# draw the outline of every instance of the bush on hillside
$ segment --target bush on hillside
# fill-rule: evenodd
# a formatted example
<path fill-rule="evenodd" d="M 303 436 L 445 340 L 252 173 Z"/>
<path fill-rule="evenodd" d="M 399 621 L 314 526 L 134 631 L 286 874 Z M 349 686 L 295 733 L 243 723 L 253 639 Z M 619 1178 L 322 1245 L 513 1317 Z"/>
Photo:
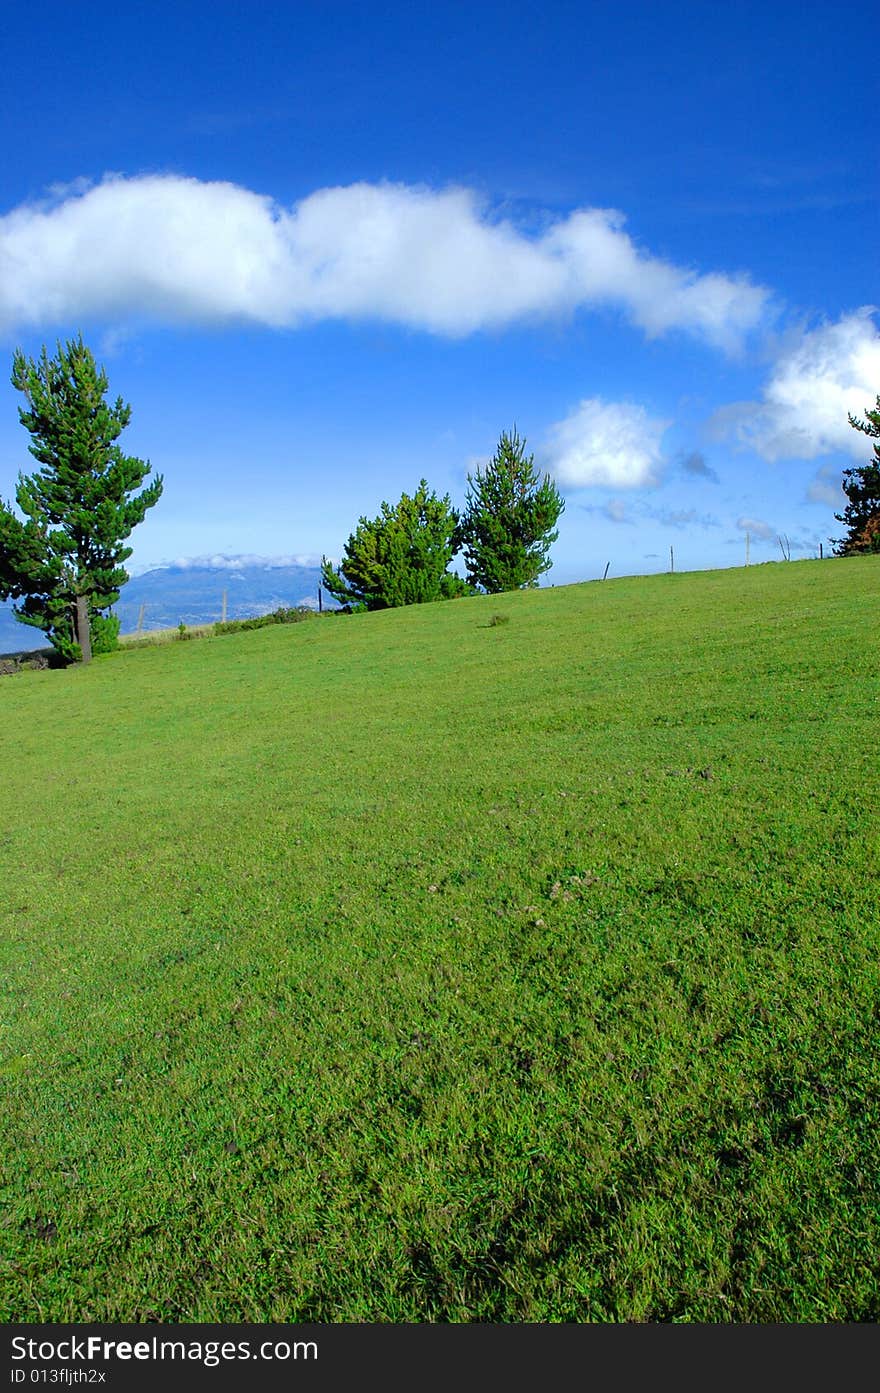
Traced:
<path fill-rule="evenodd" d="M 93 655 L 108 653 L 118 650 L 119 644 L 120 619 L 116 614 L 95 614 L 91 621 L 91 650 Z"/>
<path fill-rule="evenodd" d="M 280 607 L 270 613 L 250 618 L 216 622 L 211 629 L 215 635 L 220 635 L 261 628 L 269 625 L 297 623 L 316 617 L 315 612 L 307 606 L 298 606 L 294 607 Z"/>
<path fill-rule="evenodd" d="M 454 538 L 459 520 L 448 495 L 440 499 L 423 478 L 412 498 L 404 492 L 396 506 L 383 501 L 379 516 L 371 520 L 362 515 L 354 532 L 349 536 L 338 571 L 323 557 L 321 583 L 329 594 L 348 611 L 376 610 L 454 598 L 471 589 L 461 578 L 447 570 L 455 551 Z"/>

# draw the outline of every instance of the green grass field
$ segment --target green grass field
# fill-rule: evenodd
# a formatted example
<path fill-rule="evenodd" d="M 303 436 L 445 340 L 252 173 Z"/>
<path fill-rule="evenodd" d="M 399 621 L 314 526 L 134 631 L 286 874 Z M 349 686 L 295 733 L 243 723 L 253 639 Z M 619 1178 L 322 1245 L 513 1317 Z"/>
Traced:
<path fill-rule="evenodd" d="M 17 1322 L 874 1321 L 880 1318 L 880 767 L 880 557 L 618 580 L 425 606 L 130 650 L 66 671 L 23 673 L 0 682 L 3 1023 L 0 1044 L 3 1117 L 0 1319 Z"/>

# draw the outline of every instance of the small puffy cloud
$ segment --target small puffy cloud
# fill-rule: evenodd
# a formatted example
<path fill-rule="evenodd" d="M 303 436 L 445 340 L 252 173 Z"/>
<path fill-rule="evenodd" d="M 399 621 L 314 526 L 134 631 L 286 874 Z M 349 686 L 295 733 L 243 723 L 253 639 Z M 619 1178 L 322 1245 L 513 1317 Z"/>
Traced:
<path fill-rule="evenodd" d="M 615 523 L 620 524 L 627 523 L 631 521 L 628 516 L 625 501 L 618 499 L 612 499 L 607 502 L 604 511 L 609 520 Z"/>
<path fill-rule="evenodd" d="M 716 412 L 711 424 L 719 436 L 732 436 L 740 446 L 750 448 L 769 462 L 786 458 L 811 459 L 828 453 L 843 452 L 857 458 L 865 454 L 865 438 L 849 425 L 848 414 L 861 418 L 866 408 L 872 408 L 880 385 L 880 335 L 872 317 L 875 312 L 871 307 L 864 307 L 835 321 L 801 333 L 780 352 L 764 388 L 762 402 L 737 402 Z"/>
<path fill-rule="evenodd" d="M 94 181 L 84 176 L 79 176 L 69 181 L 56 181 L 49 185 L 47 191 L 48 199 L 52 202 L 60 202 L 67 198 L 76 196 L 86 193 L 93 185 Z"/>
<path fill-rule="evenodd" d="M 769 294 L 747 278 L 677 266 L 636 247 L 619 212 L 583 208 L 548 224 L 539 235 L 495 215 L 471 189 L 364 183 L 316 190 L 289 209 L 240 185 L 169 175 L 150 175 L 57 187 L 45 202 L 23 204 L 0 218 L 0 333 L 23 326 L 101 320 L 116 323 L 146 317 L 164 322 L 216 324 L 240 321 L 281 328 L 323 319 L 375 319 L 451 337 L 589 306 L 615 306 L 650 336 L 680 329 L 725 351 L 735 351 L 764 315 Z"/>
<path fill-rule="evenodd" d="M 681 460 L 681 469 L 684 474 L 693 477 L 705 479 L 714 483 L 719 483 L 718 474 L 708 464 L 703 454 L 698 451 L 693 451 L 683 456 Z"/>
<path fill-rule="evenodd" d="M 573 488 L 600 486 L 619 488 L 641 488 L 655 485 L 662 458 L 661 439 L 671 422 L 649 416 L 645 408 L 637 404 L 607 402 L 598 397 L 582 400 L 570 415 L 550 428 L 546 452 L 550 469 L 560 484 Z"/>
<path fill-rule="evenodd" d="M 738 517 L 736 524 L 737 528 L 741 531 L 761 540 L 772 540 L 776 535 L 775 529 L 763 520 L 746 517 Z"/>
<path fill-rule="evenodd" d="M 721 527 L 720 521 L 712 515 L 700 512 L 696 509 L 679 509 L 648 506 L 645 502 L 630 504 L 621 499 L 613 498 L 603 504 L 580 504 L 582 511 L 598 516 L 614 523 L 633 525 L 642 520 L 659 523 L 665 527 L 683 531 L 698 528 L 705 530 Z"/>
<path fill-rule="evenodd" d="M 600 516 L 606 520 L 618 525 L 632 525 L 634 520 L 629 514 L 626 501 L 614 498 L 601 505 L 582 505 L 582 511 Z"/>
<path fill-rule="evenodd" d="M 829 465 L 821 467 L 813 477 L 807 488 L 806 495 L 808 501 L 819 503 L 837 509 L 841 509 L 846 505 L 847 500 L 842 488 L 841 471 Z"/>
<path fill-rule="evenodd" d="M 665 526 L 683 530 L 693 527 L 699 527 L 704 530 L 721 526 L 719 520 L 710 514 L 700 513 L 695 509 L 647 509 L 646 514 Z"/>

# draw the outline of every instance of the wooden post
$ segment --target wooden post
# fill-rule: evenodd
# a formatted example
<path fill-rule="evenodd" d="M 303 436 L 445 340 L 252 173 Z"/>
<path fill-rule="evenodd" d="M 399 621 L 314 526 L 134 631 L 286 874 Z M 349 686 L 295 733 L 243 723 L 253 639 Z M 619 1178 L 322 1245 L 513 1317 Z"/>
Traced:
<path fill-rule="evenodd" d="M 143 628 L 143 624 L 145 612 L 145 602 L 142 602 L 139 608 L 139 611 L 136 629 L 136 634 L 141 634 Z"/>
<path fill-rule="evenodd" d="M 319 614 L 323 612 L 322 597 L 322 588 L 320 583 L 317 588 L 318 608 Z"/>
<path fill-rule="evenodd" d="M 674 554 L 672 545 L 670 548 L 670 573 L 674 573 Z"/>
<path fill-rule="evenodd" d="M 224 588 L 222 595 L 222 613 L 221 622 L 225 624 L 227 620 L 227 601 L 228 591 Z"/>
<path fill-rule="evenodd" d="M 824 559 L 823 552 L 823 544 L 820 540 L 819 547 L 819 560 Z"/>
<path fill-rule="evenodd" d="M 603 582 L 607 577 L 608 572 L 610 565 L 610 561 L 606 563 L 605 571 L 602 578 Z"/>

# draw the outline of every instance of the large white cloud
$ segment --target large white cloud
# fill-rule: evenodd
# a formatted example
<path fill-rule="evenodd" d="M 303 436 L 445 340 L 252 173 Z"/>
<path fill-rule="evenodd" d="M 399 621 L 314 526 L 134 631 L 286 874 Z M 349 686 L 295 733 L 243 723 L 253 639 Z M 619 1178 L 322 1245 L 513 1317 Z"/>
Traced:
<path fill-rule="evenodd" d="M 73 324 L 97 318 L 113 323 L 144 315 L 168 321 L 218 322 L 244 320 L 281 328 L 320 318 L 377 318 L 439 334 L 460 335 L 522 319 L 603 304 L 617 306 L 650 336 L 680 328 L 724 350 L 735 351 L 764 313 L 768 293 L 745 277 L 698 273 L 640 251 L 624 230 L 622 214 L 602 209 L 577 210 L 534 237 L 492 214 L 471 190 L 361 183 L 316 191 L 288 210 L 267 197 L 232 184 L 166 175 L 108 178 L 92 188 L 77 183 L 55 190 L 50 201 L 20 206 L 0 219 L 0 333 L 28 325 Z"/>
<path fill-rule="evenodd" d="M 717 434 L 732 436 L 740 445 L 751 448 L 768 461 L 789 458 L 810 459 L 839 450 L 860 459 L 865 453 L 865 437 L 849 425 L 848 414 L 862 419 L 865 409 L 873 407 L 880 384 L 880 338 L 871 307 L 866 307 L 801 334 L 779 354 L 763 391 L 761 402 L 737 402 L 716 412 L 712 423 Z"/>
<path fill-rule="evenodd" d="M 570 487 L 607 486 L 617 488 L 649 487 L 656 483 L 661 460 L 661 438 L 671 422 L 650 417 L 644 407 L 629 403 L 606 402 L 599 398 L 590 398 L 582 401 L 567 417 L 550 428 L 546 453 L 550 469 L 560 483 Z"/>

